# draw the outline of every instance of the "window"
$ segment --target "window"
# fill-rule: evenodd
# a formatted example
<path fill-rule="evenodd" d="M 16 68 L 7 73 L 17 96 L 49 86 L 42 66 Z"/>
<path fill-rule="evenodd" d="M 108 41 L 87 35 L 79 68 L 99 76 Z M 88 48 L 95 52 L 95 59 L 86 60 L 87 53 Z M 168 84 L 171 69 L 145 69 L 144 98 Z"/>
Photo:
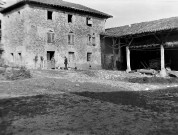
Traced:
<path fill-rule="evenodd" d="M 68 23 L 72 23 L 72 18 L 73 16 L 69 14 L 68 15 Z"/>
<path fill-rule="evenodd" d="M 86 21 L 87 26 L 90 26 L 91 27 L 93 23 L 92 18 L 88 17 L 87 16 Z"/>
<path fill-rule="evenodd" d="M 91 57 L 92 53 L 88 52 L 87 55 L 87 62 L 90 62 L 91 61 Z"/>
<path fill-rule="evenodd" d="M 47 42 L 49 43 L 53 43 L 54 41 L 54 32 L 51 31 L 47 33 Z"/>
<path fill-rule="evenodd" d="M 88 38 L 87 44 L 89 45 L 91 45 L 95 46 L 96 44 L 96 42 L 95 33 L 93 33 L 92 37 L 89 33 L 88 35 L 87 39 Z"/>
<path fill-rule="evenodd" d="M 92 45 L 95 46 L 96 44 L 95 32 L 94 34 L 93 32 L 92 41 Z"/>
<path fill-rule="evenodd" d="M 75 54 L 76 53 L 72 52 L 67 53 L 69 54 L 69 62 L 74 62 L 75 60 Z"/>
<path fill-rule="evenodd" d="M 47 11 L 47 18 L 48 20 L 52 20 L 52 16 L 53 12 L 51 11 Z"/>
<path fill-rule="evenodd" d="M 96 45 L 95 41 L 95 37 L 92 37 L 92 45 L 95 46 Z"/>
<path fill-rule="evenodd" d="M 70 45 L 74 45 L 74 35 L 71 31 L 68 36 L 68 44 Z"/>
<path fill-rule="evenodd" d="M 90 45 L 91 45 L 92 39 L 91 35 L 89 33 L 87 38 L 88 38 L 87 44 Z"/>

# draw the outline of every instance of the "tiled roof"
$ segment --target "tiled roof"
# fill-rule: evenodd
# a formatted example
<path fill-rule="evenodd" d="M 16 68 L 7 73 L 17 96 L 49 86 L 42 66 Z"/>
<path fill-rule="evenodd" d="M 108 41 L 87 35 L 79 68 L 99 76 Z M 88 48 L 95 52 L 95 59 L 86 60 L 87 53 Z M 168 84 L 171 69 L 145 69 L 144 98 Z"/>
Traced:
<path fill-rule="evenodd" d="M 178 29 L 178 17 L 173 17 L 169 18 L 163 19 L 152 21 L 139 23 L 133 24 L 129 26 L 129 25 L 118 27 L 106 29 L 106 33 L 105 31 L 104 35 L 111 36 L 119 37 L 131 35 L 146 33 L 161 31 L 173 29 Z"/>
<path fill-rule="evenodd" d="M 65 8 L 77 11 L 93 14 L 100 16 L 104 18 L 109 18 L 113 16 L 107 14 L 91 8 L 78 4 L 73 3 L 64 1 L 62 0 L 19 0 L 19 1 L 8 7 L 0 11 L 3 13 L 3 12 L 7 12 L 8 10 L 13 8 L 17 5 L 28 3 L 42 4 L 47 5 L 53 6 L 59 8 L 59 9 L 61 8 Z"/>

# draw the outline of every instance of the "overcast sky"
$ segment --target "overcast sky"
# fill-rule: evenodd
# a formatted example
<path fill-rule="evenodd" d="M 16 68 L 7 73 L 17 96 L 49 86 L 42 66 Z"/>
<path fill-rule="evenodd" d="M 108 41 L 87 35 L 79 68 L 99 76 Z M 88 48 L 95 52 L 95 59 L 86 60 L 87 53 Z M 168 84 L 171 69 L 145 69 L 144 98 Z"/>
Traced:
<path fill-rule="evenodd" d="M 158 19 L 171 17 L 176 16 L 178 16 L 178 0 L 64 0 L 69 2 L 78 3 L 95 9 L 109 14 L 113 16 L 113 18 L 107 20 L 106 24 L 106 28 L 111 27 L 115 27 L 129 24 L 141 22 L 145 21 L 149 21 Z M 3 1 L 9 2 L 16 1 L 14 0 L 5 0 Z"/>

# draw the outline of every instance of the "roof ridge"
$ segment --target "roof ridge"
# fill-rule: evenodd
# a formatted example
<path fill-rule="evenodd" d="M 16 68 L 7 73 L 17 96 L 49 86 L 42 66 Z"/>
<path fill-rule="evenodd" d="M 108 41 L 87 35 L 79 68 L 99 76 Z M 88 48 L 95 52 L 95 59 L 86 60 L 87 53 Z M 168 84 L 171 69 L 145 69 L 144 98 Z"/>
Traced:
<path fill-rule="evenodd" d="M 104 30 L 110 30 L 111 29 L 124 27 L 129 27 L 129 25 L 123 25 L 116 27 L 111 27 Z"/>
<path fill-rule="evenodd" d="M 105 13 L 89 7 L 85 6 L 81 4 L 74 3 L 61 0 L 18 0 L 18 1 L 7 7 L 0 11 L 1 13 L 6 12 L 7 12 L 11 9 L 13 9 L 17 7 L 15 6 L 20 6 L 20 4 L 30 3 L 43 4 L 54 6 L 56 6 L 64 8 L 68 8 L 72 10 L 76 10 L 82 12 L 84 12 L 97 15 L 100 16 L 102 16 L 104 18 L 109 18 L 113 16 L 110 15 Z"/>
<path fill-rule="evenodd" d="M 176 17 L 170 17 L 157 19 L 155 20 L 145 21 L 136 23 L 132 23 L 131 26 L 137 24 L 145 23 L 149 23 L 158 21 L 170 19 L 174 18 L 178 18 L 178 16 L 174 16 Z"/>
<path fill-rule="evenodd" d="M 123 26 L 119 27 L 115 27 L 107 29 L 106 30 L 106 34 L 108 35 L 112 35 L 110 36 L 114 35 L 120 37 L 128 35 L 132 35 L 136 34 L 147 33 L 159 31 L 164 31 L 172 29 L 178 29 L 178 16 L 176 16 L 174 17 L 164 18 L 156 20 L 149 21 L 137 23 L 131 24 L 131 27 L 126 27 L 124 28 Z M 126 24 L 125 26 L 127 26 Z"/>

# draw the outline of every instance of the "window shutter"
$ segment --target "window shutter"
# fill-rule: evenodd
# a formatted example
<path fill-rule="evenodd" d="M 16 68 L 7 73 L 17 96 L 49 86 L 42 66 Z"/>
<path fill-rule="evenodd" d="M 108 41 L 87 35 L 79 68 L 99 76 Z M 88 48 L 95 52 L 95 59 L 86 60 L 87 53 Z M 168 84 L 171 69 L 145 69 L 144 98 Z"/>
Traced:
<path fill-rule="evenodd" d="M 55 34 L 54 33 L 48 32 L 47 35 L 47 42 L 49 43 L 53 43 L 54 42 L 54 38 Z"/>
<path fill-rule="evenodd" d="M 92 37 L 92 45 L 95 46 L 96 42 L 96 38 L 94 37 Z"/>
<path fill-rule="evenodd" d="M 74 45 L 74 34 L 72 33 L 73 34 L 69 33 L 68 38 L 68 44 L 70 45 Z"/>
<path fill-rule="evenodd" d="M 47 42 L 50 43 L 50 33 L 47 33 Z"/>
<path fill-rule="evenodd" d="M 54 33 L 51 33 L 52 37 L 51 43 L 52 42 L 54 42 Z"/>
<path fill-rule="evenodd" d="M 72 44 L 74 44 L 74 35 L 72 35 Z"/>
<path fill-rule="evenodd" d="M 68 44 L 72 43 L 71 42 L 71 37 L 72 36 L 68 35 Z"/>

